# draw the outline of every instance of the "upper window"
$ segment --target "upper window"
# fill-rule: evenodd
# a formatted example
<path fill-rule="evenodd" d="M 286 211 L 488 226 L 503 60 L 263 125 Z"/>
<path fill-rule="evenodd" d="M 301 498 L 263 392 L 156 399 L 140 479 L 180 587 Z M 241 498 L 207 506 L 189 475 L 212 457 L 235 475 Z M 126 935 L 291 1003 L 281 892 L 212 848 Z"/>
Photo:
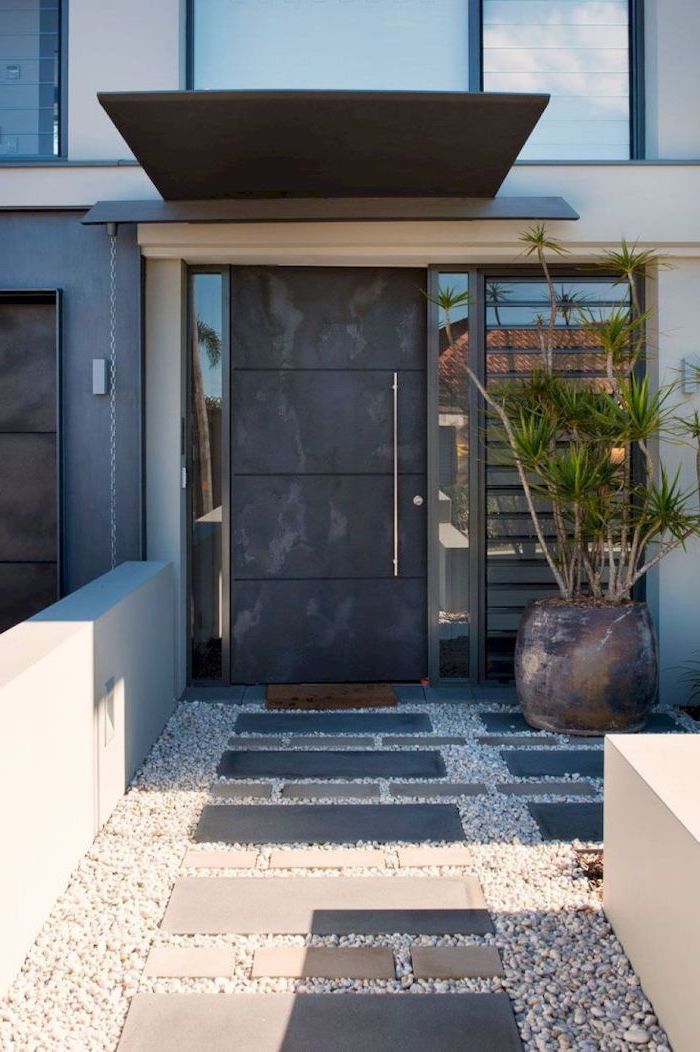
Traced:
<path fill-rule="evenodd" d="M 60 31 L 61 19 L 60 0 L 0 0 L 0 159 L 55 156 L 59 153 L 59 117 Z"/>
<path fill-rule="evenodd" d="M 552 100 L 520 156 L 524 159 L 625 159 L 630 157 L 630 51 L 629 0 L 483 0 L 483 88 L 487 91 L 510 92 L 550 92 Z"/>
<path fill-rule="evenodd" d="M 481 82 L 483 90 L 495 92 L 546 92 L 552 96 L 548 107 L 520 157 L 532 160 L 627 160 L 641 144 L 631 142 L 632 41 L 636 41 L 631 15 L 637 0 L 333 0 L 331 0 L 191 0 L 191 88 L 224 89 L 475 90 Z M 469 13 L 481 10 L 481 25 L 476 14 L 470 24 Z M 469 55 L 476 56 L 470 71 Z"/>
<path fill-rule="evenodd" d="M 192 88 L 202 89 L 468 90 L 468 0 L 333 0 L 295 0 L 291 3 L 278 0 L 193 0 Z"/>

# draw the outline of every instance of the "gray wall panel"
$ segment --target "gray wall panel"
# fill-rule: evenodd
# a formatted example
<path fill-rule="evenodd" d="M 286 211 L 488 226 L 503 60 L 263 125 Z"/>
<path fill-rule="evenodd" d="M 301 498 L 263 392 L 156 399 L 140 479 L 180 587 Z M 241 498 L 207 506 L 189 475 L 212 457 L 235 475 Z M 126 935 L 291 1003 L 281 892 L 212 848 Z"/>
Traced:
<path fill-rule="evenodd" d="M 58 289 L 62 290 L 62 435 L 64 468 L 63 485 L 63 565 L 64 591 L 71 591 L 109 569 L 109 399 L 91 394 L 91 359 L 109 357 L 109 246 L 105 229 L 81 226 L 82 212 L 0 212 L 0 290 Z M 118 445 L 119 561 L 141 557 L 141 379 L 140 260 L 134 226 L 119 229 L 118 258 Z"/>

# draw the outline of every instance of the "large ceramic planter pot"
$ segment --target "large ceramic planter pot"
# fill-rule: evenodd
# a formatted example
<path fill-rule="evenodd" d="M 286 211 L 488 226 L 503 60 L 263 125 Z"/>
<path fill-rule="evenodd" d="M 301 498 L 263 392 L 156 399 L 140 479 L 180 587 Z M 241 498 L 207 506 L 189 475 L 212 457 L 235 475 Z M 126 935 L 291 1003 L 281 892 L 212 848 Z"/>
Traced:
<path fill-rule="evenodd" d="M 518 695 L 526 721 L 537 729 L 583 735 L 598 735 L 608 732 L 634 732 L 644 726 L 655 699 L 657 684 L 657 648 L 654 630 L 646 604 L 634 602 L 613 606 L 591 606 L 564 602 L 558 599 L 533 601 L 525 610 L 518 629 L 515 654 L 515 676 Z"/>

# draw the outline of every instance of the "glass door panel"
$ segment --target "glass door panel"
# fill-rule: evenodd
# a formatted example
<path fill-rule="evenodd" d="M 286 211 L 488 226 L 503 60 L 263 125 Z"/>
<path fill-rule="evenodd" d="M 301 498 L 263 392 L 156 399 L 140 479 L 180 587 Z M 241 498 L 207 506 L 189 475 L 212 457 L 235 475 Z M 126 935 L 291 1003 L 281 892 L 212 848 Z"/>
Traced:
<path fill-rule="evenodd" d="M 438 338 L 438 536 L 432 540 L 438 547 L 437 567 L 439 600 L 439 670 L 441 678 L 468 678 L 470 673 L 470 507 L 469 451 L 470 443 L 469 385 L 466 368 L 469 357 L 468 275 L 443 273 L 439 275 Z"/>
<path fill-rule="evenodd" d="M 190 572 L 191 674 L 193 680 L 221 681 L 223 672 L 222 647 L 224 628 L 224 612 L 222 462 L 223 453 L 222 400 L 223 389 L 225 276 L 221 273 L 194 273 L 191 280 L 190 401 Z"/>

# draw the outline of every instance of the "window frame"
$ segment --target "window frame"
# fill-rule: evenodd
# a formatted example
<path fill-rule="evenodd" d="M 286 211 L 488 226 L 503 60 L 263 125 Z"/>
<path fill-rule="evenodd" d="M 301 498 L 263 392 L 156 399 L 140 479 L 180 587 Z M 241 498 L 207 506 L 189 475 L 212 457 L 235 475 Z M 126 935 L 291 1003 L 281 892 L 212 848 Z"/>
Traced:
<path fill-rule="evenodd" d="M 469 472 L 469 514 L 471 526 L 468 576 L 469 582 L 470 643 L 469 676 L 441 676 L 439 626 L 439 563 L 438 540 L 439 512 L 439 438 L 437 425 L 439 405 L 439 349 L 437 296 L 441 276 L 461 274 L 467 277 L 469 293 L 469 365 L 483 384 L 486 379 L 487 353 L 487 281 L 494 278 L 519 282 L 542 280 L 542 272 L 536 263 L 435 263 L 427 266 L 427 365 L 428 371 L 426 415 L 427 423 L 427 513 L 428 631 L 429 681 L 435 686 L 492 688 L 507 681 L 487 676 L 488 617 L 487 596 L 487 494 L 486 405 L 473 384 L 469 384 Z M 611 281 L 617 276 L 611 271 L 596 269 L 571 257 L 567 262 L 553 263 L 549 269 L 554 281 Z M 642 601 L 646 598 L 646 579 L 633 590 L 634 599 Z M 638 285 L 641 309 L 646 309 L 645 284 L 642 280 Z M 639 363 L 639 377 L 646 375 L 646 355 Z M 635 470 L 641 471 L 643 466 L 636 463 Z"/>
<path fill-rule="evenodd" d="M 46 154 L 24 154 L 0 155 L 0 167 L 40 167 L 49 166 L 54 163 L 66 163 L 68 151 L 67 119 L 68 101 L 68 12 L 69 0 L 54 0 L 59 11 L 58 28 L 58 82 L 57 86 L 58 104 L 58 149 L 56 153 Z"/>
<path fill-rule="evenodd" d="M 630 100 L 630 157 L 612 161 L 601 161 L 581 159 L 563 161 L 534 159 L 514 162 L 531 165 L 540 165 L 564 163 L 571 164 L 621 164 L 645 158 L 644 37 L 644 0 L 628 0 L 629 16 L 629 40 L 628 44 Z M 468 45 L 469 65 L 468 74 L 469 92 L 483 92 L 483 0 L 464 0 L 468 7 L 469 40 Z M 195 0 L 186 0 L 186 46 L 185 69 L 187 90 L 194 90 L 194 66 Z"/>
<path fill-rule="evenodd" d="M 184 501 L 186 521 L 186 570 L 185 593 L 187 629 L 186 681 L 188 686 L 230 689 L 231 589 L 230 555 L 231 545 L 230 519 L 231 499 L 230 451 L 231 447 L 230 366 L 230 339 L 232 266 L 226 264 L 194 264 L 187 267 L 183 291 L 182 314 L 186 321 L 186 335 L 183 341 L 183 378 L 184 384 L 181 423 L 181 458 L 187 481 Z M 193 648 L 194 634 L 192 622 L 193 586 L 194 490 L 192 393 L 193 389 L 194 343 L 191 337 L 195 310 L 195 278 L 200 275 L 218 275 L 222 280 L 222 395 L 221 464 L 222 527 L 221 538 L 222 612 L 222 665 L 220 678 L 214 679 L 199 678 L 193 675 Z"/>
<path fill-rule="evenodd" d="M 629 113 L 630 150 L 629 157 L 616 160 L 574 159 L 530 159 L 514 162 L 518 164 L 536 165 L 559 164 L 621 164 L 645 159 L 645 116 L 644 75 L 645 62 L 644 39 L 644 0 L 627 0 L 628 5 Z M 472 14 L 478 20 L 479 38 L 477 59 L 479 67 L 474 69 L 474 81 L 479 87 L 472 87 L 472 67 L 475 51 L 470 45 L 470 90 L 483 91 L 483 0 L 470 0 L 469 25 L 472 26 Z"/>

